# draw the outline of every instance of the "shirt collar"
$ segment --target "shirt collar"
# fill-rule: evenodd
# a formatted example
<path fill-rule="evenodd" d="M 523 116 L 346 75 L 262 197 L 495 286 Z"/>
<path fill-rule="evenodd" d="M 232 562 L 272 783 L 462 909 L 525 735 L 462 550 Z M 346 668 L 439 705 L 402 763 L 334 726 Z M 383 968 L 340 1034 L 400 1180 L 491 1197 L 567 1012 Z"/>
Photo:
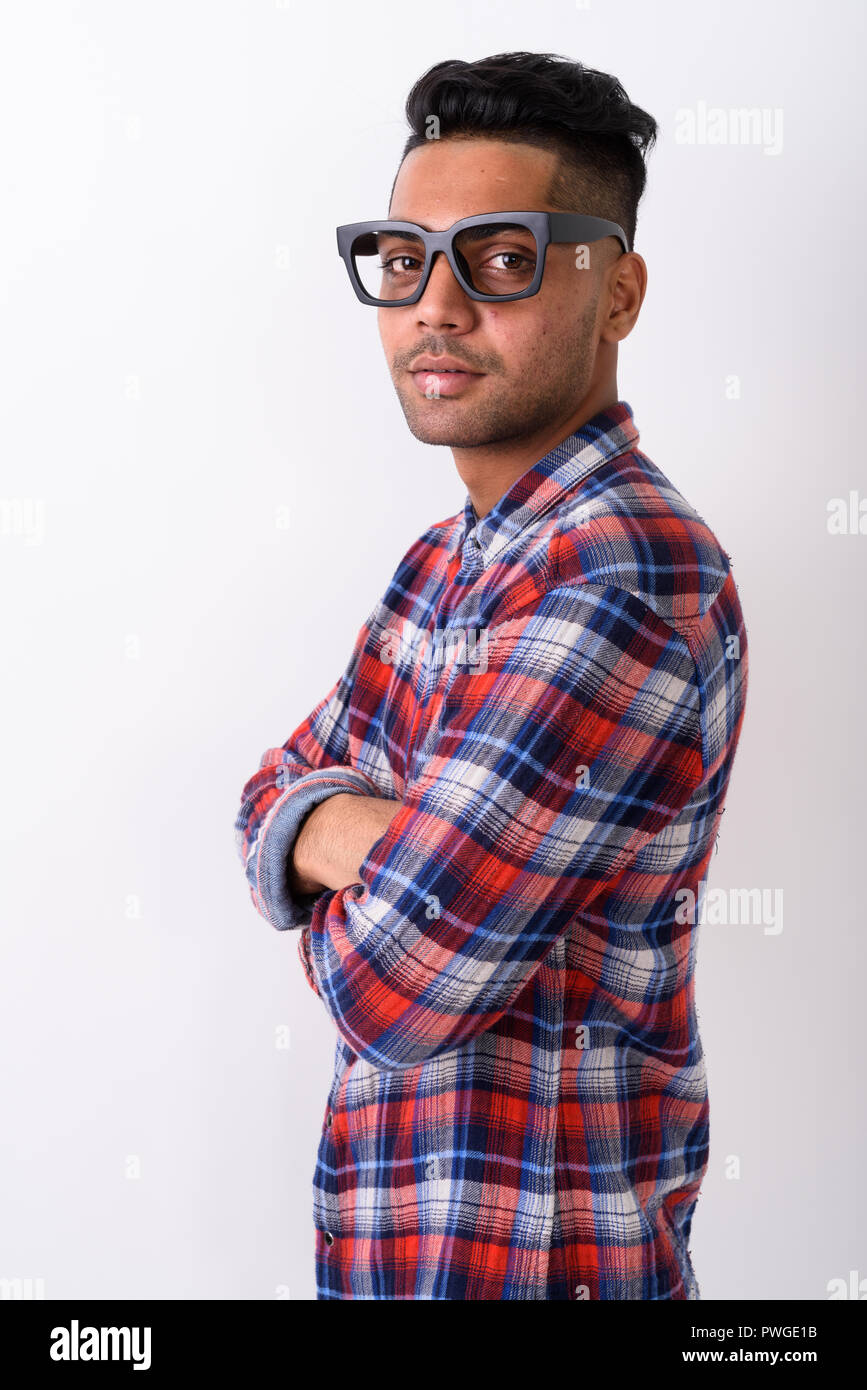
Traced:
<path fill-rule="evenodd" d="M 587 475 L 606 461 L 635 447 L 640 439 L 631 406 L 623 399 L 598 413 L 562 441 L 517 480 L 492 509 L 479 522 L 468 494 L 462 512 L 458 514 L 454 531 L 446 549 L 453 556 L 470 536 L 478 542 L 479 550 L 485 564 L 493 560 L 513 538 L 574 491 Z"/>

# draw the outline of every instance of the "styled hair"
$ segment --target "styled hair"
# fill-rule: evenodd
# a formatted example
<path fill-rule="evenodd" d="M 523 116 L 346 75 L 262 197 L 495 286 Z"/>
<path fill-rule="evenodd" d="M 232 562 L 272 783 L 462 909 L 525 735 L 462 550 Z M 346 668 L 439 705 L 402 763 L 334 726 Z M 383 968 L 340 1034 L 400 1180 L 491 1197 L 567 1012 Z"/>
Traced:
<path fill-rule="evenodd" d="M 474 61 L 446 60 L 431 67 L 414 84 L 405 103 L 410 132 L 401 159 L 433 138 L 448 139 L 487 137 L 535 145 L 559 154 L 557 171 L 548 190 L 548 201 L 559 210 L 576 211 L 613 220 L 623 227 L 631 250 L 634 244 L 638 205 L 646 183 L 645 157 L 657 137 L 657 121 L 631 101 L 617 78 L 551 53 L 509 52 Z"/>

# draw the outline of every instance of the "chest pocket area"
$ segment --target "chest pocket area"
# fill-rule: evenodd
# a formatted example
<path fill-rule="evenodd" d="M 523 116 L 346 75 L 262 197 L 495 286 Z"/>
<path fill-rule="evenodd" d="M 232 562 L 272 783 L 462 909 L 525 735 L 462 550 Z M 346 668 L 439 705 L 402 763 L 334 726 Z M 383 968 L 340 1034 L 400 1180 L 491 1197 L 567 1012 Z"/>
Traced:
<path fill-rule="evenodd" d="M 375 745 L 388 766 L 398 795 L 402 795 L 410 776 L 415 742 L 423 725 L 424 704 L 431 682 L 436 680 L 435 653 L 431 630 L 408 619 L 393 618 L 388 627 L 380 629 L 376 641 L 370 644 L 367 653 L 368 667 L 362 682 L 361 699 L 365 707 L 367 749 Z"/>
<path fill-rule="evenodd" d="M 452 622 L 448 627 L 435 629 L 426 657 L 424 679 L 419 689 L 419 698 L 411 746 L 411 755 L 408 780 L 412 782 L 419 776 L 430 756 L 435 752 L 444 728 L 452 721 L 472 718 L 486 687 L 484 683 L 474 692 L 472 684 L 474 678 L 483 677 L 489 668 L 489 628 L 459 626 Z"/>

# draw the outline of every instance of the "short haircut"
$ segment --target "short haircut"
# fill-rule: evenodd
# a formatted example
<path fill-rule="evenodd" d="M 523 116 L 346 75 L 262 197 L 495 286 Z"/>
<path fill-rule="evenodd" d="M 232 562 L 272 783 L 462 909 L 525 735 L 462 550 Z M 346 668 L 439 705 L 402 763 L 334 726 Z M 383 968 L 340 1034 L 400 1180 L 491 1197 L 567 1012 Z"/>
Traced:
<path fill-rule="evenodd" d="M 556 55 L 514 51 L 474 61 L 447 60 L 434 65 L 417 80 L 406 99 L 406 116 L 411 131 L 401 157 L 430 141 L 432 129 L 440 139 L 489 138 L 530 144 L 559 153 L 559 165 L 548 192 L 548 201 L 560 210 L 580 212 L 612 220 L 623 226 L 631 250 L 634 244 L 638 205 L 646 183 L 645 157 L 658 135 L 655 119 L 630 101 L 618 78 Z"/>

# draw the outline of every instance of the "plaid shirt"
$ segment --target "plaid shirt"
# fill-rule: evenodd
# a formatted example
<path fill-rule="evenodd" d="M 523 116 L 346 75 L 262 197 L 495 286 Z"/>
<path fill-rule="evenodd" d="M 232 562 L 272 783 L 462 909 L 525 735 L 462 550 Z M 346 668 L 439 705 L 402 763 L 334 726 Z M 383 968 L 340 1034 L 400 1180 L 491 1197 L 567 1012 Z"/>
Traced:
<path fill-rule="evenodd" d="M 427 530 L 402 559 L 384 597 L 362 627 L 344 675 L 283 746 L 269 749 L 243 790 L 235 835 L 255 907 L 278 930 L 298 928 L 300 960 L 337 1029 L 335 1072 L 324 1113 L 313 1186 L 317 1296 L 323 1299 L 696 1299 L 700 1296 L 688 1249 L 693 1212 L 707 1164 L 709 1132 L 705 1063 L 694 1005 L 694 969 L 701 900 L 743 718 L 747 683 L 747 637 L 728 557 L 709 528 L 644 453 L 626 401 L 596 415 L 526 472 L 480 521 L 468 496 L 462 513 Z M 364 858 L 356 885 L 296 899 L 288 891 L 286 861 L 303 819 L 324 797 L 344 792 L 397 799 L 402 808 Z"/>

